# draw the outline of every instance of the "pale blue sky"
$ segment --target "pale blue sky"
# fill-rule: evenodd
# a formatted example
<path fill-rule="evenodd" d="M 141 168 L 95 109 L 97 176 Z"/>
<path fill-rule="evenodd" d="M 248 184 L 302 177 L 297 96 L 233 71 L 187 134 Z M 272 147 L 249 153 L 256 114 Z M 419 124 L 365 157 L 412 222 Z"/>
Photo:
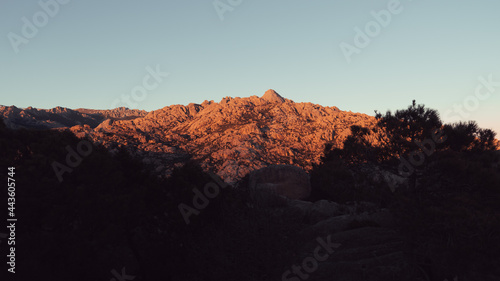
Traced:
<path fill-rule="evenodd" d="M 354 46 L 355 28 L 363 30 L 375 18 L 370 12 L 386 9 L 391 1 L 383 0 L 308 1 L 282 0 L 278 1 L 244 0 L 223 15 L 221 20 L 212 1 L 152 1 L 100 0 L 72 1 L 59 5 L 59 10 L 25 43 L 19 43 L 17 54 L 11 40 L 13 33 L 23 38 L 23 16 L 31 23 L 43 25 L 43 10 L 38 1 L 0 1 L 0 97 L 0 104 L 49 108 L 57 106 L 105 109 L 126 104 L 115 102 L 123 96 L 130 96 L 134 87 L 142 85 L 148 66 L 170 74 L 155 87 L 151 87 L 144 99 L 132 101 L 136 108 L 151 110 L 174 104 L 201 103 L 204 99 L 219 101 L 226 96 L 242 96 L 261 95 L 271 87 L 285 97 L 298 102 L 310 102 L 373 115 L 373 110 L 402 109 L 414 99 L 443 113 L 465 102 L 470 102 L 463 115 L 500 133 L 500 85 L 487 97 L 488 88 L 482 87 L 482 101 L 473 96 L 479 84 L 478 77 L 492 75 L 494 81 L 500 81 L 500 0 L 461 1 L 401 0 L 397 14 L 392 14 L 390 22 L 371 38 L 370 43 L 347 61 L 339 45 L 344 42 Z M 237 0 L 220 0 L 228 5 L 238 4 Z M 446 121 L 457 120 L 452 111 Z M 157 83 L 150 79 L 149 86 Z"/>

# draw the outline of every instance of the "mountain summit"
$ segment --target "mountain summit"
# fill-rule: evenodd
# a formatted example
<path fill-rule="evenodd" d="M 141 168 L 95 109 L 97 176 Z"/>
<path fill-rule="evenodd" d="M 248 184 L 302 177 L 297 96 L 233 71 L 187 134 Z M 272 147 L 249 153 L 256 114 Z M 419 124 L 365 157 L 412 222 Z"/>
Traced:
<path fill-rule="evenodd" d="M 285 99 L 281 96 L 275 91 L 271 89 L 270 89 L 265 92 L 265 93 L 262 97 L 262 99 L 272 102 L 277 102 L 281 103 L 285 102 Z"/>

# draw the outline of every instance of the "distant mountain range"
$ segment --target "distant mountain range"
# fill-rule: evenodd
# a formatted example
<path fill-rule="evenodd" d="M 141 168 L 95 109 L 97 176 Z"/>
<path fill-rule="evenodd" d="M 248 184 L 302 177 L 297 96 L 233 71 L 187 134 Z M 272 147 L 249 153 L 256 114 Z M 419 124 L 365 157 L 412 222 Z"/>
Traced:
<path fill-rule="evenodd" d="M 4 120 L 6 126 L 12 129 L 48 129 L 69 128 L 78 125 L 87 125 L 94 128 L 105 120 L 110 119 L 115 120 L 132 119 L 145 116 L 148 111 L 140 110 L 132 110 L 122 107 L 110 110 L 75 109 L 75 110 L 61 107 L 57 107 L 50 109 L 39 109 L 31 107 L 25 108 L 18 108 L 14 106 L 0 106 L 0 115 Z"/>
<path fill-rule="evenodd" d="M 9 128 L 48 129 L 68 129 L 80 137 L 87 137 L 113 151 L 120 147 L 124 147 L 135 156 L 139 157 L 156 172 L 168 176 L 173 168 L 191 157 L 200 160 L 204 169 L 216 172 L 227 182 L 237 181 L 252 171 L 271 164 L 291 164 L 310 170 L 314 164 L 319 163 L 326 143 L 341 144 L 350 133 L 350 125 L 373 127 L 377 120 L 369 115 L 343 111 L 335 107 L 326 107 L 310 103 L 296 103 L 281 96 L 273 90 L 269 90 L 261 97 L 253 96 L 245 98 L 226 97 L 219 102 L 205 101 L 201 104 L 173 105 L 149 112 L 124 108 L 118 108 L 111 110 L 71 109 L 59 107 L 47 110 L 34 108 L 0 107 L 0 114 Z"/>

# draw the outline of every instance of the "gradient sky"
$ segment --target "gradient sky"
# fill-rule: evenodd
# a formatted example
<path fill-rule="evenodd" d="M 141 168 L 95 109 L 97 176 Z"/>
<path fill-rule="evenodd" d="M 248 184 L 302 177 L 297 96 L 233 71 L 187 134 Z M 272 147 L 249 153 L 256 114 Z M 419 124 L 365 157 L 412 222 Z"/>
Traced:
<path fill-rule="evenodd" d="M 401 0 L 396 13 L 392 13 L 390 22 L 371 37 L 369 44 L 352 55 L 350 64 L 339 46 L 343 42 L 355 46 L 356 27 L 364 31 L 367 25 L 373 27 L 373 11 L 387 10 L 391 1 L 383 0 L 308 1 L 220 0 L 233 9 L 219 16 L 212 1 L 175 1 L 73 0 L 66 4 L 59 4 L 59 9 L 27 42 L 19 45 L 17 54 L 11 42 L 12 34 L 23 36 L 23 16 L 31 23 L 43 23 L 43 10 L 38 1 L 0 1 L 0 100 L 0 104 L 46 108 L 56 107 L 107 109 L 113 106 L 127 106 L 117 102 L 122 96 L 131 97 L 132 90 L 143 84 L 143 78 L 148 75 L 147 66 L 170 74 L 148 92 L 143 100 L 133 100 L 136 108 L 152 110 L 173 104 L 201 103 L 204 99 L 219 101 L 226 96 L 260 96 L 268 89 L 274 89 L 283 96 L 298 102 L 310 102 L 373 115 L 374 110 L 382 111 L 406 108 L 414 99 L 440 111 L 446 121 L 477 120 L 480 126 L 491 128 L 500 133 L 500 0 L 461 1 Z M 487 79 L 491 75 L 496 84 L 491 92 L 481 85 L 478 76 Z M 453 106 L 467 104 L 460 118 Z M 480 95 L 480 99 L 474 95 L 478 85 Z"/>

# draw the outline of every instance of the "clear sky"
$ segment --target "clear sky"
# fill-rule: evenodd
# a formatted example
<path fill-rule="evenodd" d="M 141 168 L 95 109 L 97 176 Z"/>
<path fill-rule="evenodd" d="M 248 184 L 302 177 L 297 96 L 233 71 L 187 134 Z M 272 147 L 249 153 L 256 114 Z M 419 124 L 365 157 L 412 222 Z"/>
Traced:
<path fill-rule="evenodd" d="M 311 102 L 372 115 L 375 109 L 382 111 L 404 108 L 414 99 L 440 111 L 446 121 L 477 119 L 480 126 L 491 128 L 500 133 L 500 0 L 457 1 L 405 0 L 383 0 L 305 1 L 223 0 L 219 1 L 151 0 L 84 0 L 0 1 L 0 104 L 27 107 L 51 108 L 56 106 L 103 109 L 130 104 L 139 109 L 154 110 L 173 104 L 201 103 L 204 99 L 219 101 L 226 96 L 260 96 L 268 89 L 274 89 L 283 96 L 298 102 Z"/>

